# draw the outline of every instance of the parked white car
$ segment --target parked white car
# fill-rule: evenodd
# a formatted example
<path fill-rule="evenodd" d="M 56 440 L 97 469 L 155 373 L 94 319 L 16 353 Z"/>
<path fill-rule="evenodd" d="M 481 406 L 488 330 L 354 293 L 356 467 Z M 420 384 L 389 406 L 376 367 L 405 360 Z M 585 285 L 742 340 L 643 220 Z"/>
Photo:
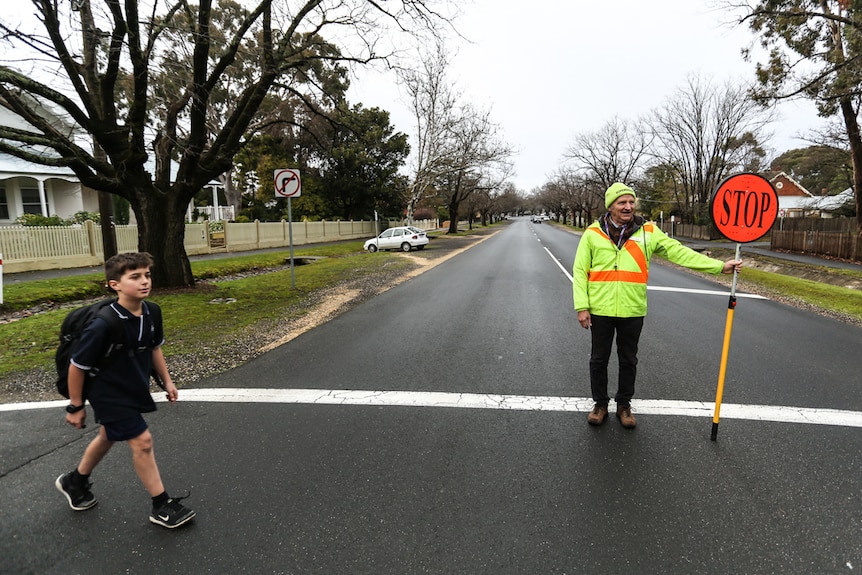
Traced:
<path fill-rule="evenodd" d="M 364 245 L 364 249 L 372 253 L 381 250 L 399 249 L 405 252 L 408 252 L 415 248 L 419 250 L 423 249 L 429 242 L 425 231 L 411 226 L 390 228 L 381 233 L 378 237 L 367 240 Z"/>

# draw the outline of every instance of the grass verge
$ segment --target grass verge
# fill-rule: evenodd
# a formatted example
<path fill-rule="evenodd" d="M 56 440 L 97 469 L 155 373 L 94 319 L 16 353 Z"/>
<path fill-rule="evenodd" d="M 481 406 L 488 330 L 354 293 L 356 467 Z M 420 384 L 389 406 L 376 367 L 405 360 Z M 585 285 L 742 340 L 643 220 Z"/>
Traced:
<path fill-rule="evenodd" d="M 779 294 L 786 298 L 792 298 L 813 306 L 853 320 L 857 323 L 862 324 L 862 294 L 860 290 L 782 274 L 764 271 L 757 269 L 743 269 L 739 275 L 742 280 L 765 288 L 774 293 Z M 839 275 L 853 277 L 855 275 L 840 271 L 835 271 Z M 862 280 L 862 273 L 858 279 Z"/>
<path fill-rule="evenodd" d="M 295 268 L 295 289 L 291 289 L 291 271 L 285 264 L 290 252 L 272 252 L 193 262 L 192 268 L 196 278 L 210 278 L 207 282 L 193 289 L 163 290 L 155 289 L 151 299 L 162 307 L 165 319 L 166 341 L 165 356 L 194 352 L 229 341 L 232 335 L 258 322 L 276 317 L 290 319 L 306 312 L 300 304 L 313 293 L 347 280 L 354 280 L 363 276 L 411 265 L 396 254 L 382 253 L 369 257 L 361 248 L 361 241 L 295 250 L 293 256 L 316 256 L 322 259 Z M 5 293 L 5 312 L 50 304 L 50 309 L 16 321 L 0 324 L 0 377 L 24 370 L 51 367 L 58 342 L 59 326 L 72 307 L 56 306 L 65 302 L 75 302 L 104 295 L 103 277 L 95 274 L 9 285 Z"/>

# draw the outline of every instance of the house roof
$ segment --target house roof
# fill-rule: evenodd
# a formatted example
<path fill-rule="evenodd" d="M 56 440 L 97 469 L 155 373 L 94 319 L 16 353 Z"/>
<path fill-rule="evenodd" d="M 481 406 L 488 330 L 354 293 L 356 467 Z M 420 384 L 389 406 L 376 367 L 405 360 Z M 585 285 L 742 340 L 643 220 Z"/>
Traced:
<path fill-rule="evenodd" d="M 773 184 L 779 197 L 785 196 L 788 197 L 814 197 L 814 195 L 798 182 L 786 173 L 782 171 L 773 176 L 769 181 Z"/>
<path fill-rule="evenodd" d="M 43 181 L 52 178 L 61 179 L 72 182 L 79 182 L 78 178 L 70 168 L 66 167 L 48 166 L 27 161 L 5 153 L 0 152 L 0 180 L 16 177 L 27 177 Z M 179 166 L 177 162 L 171 160 L 171 181 L 175 182 Z M 145 169 L 152 174 L 155 169 L 155 161 L 151 158 L 145 163 Z M 222 187 L 222 183 L 217 180 L 212 180 L 206 185 Z"/>
<path fill-rule="evenodd" d="M 47 166 L 21 159 L 0 151 L 0 180 L 16 177 L 29 177 L 38 180 L 44 180 L 52 178 L 58 178 L 73 182 L 80 181 L 69 167 L 61 167 Z M 33 128 L 29 124 L 0 101 L 0 125 L 24 129 Z M 29 152 L 40 153 L 49 157 L 57 157 L 57 152 L 46 147 L 39 149 L 29 145 Z M 171 159 L 170 181 L 175 182 L 178 174 L 179 164 Z M 151 174 L 155 173 L 155 160 L 151 154 L 145 164 L 144 169 Z M 207 186 L 220 186 L 222 185 L 217 179 L 209 182 Z M 54 113 L 50 116 L 59 122 L 63 119 Z M 47 109 L 41 109 L 46 114 L 51 114 Z"/>
<path fill-rule="evenodd" d="M 810 201 L 818 199 L 805 196 L 779 196 L 779 209 L 788 210 L 812 209 L 809 205 Z"/>
<path fill-rule="evenodd" d="M 62 167 L 48 166 L 27 161 L 5 153 L 0 152 L 0 180 L 15 177 L 30 177 L 39 180 L 43 180 L 51 178 L 60 178 L 69 181 L 77 182 L 78 178 L 70 168 L 66 167 Z"/>
<path fill-rule="evenodd" d="M 77 183 L 78 179 L 69 167 L 61 167 L 47 166 L 21 159 L 4 152 L 0 152 L 0 179 L 6 179 L 14 177 L 29 177 L 39 180 L 44 180 L 50 178 L 60 178 Z M 34 130 L 33 126 L 6 106 L 4 102 L 0 100 L 0 125 L 26 130 Z M 72 129 L 62 119 L 60 115 L 51 113 L 33 100 L 32 105 L 39 112 L 50 118 L 58 127 L 67 130 L 71 133 Z M 28 152 L 51 157 L 57 157 L 57 153 L 47 147 L 39 146 L 26 146 Z M 21 145 L 20 143 L 6 142 L 11 145 Z"/>
<path fill-rule="evenodd" d="M 849 188 L 838 194 L 830 196 L 821 196 L 812 198 L 808 198 L 802 208 L 812 210 L 831 211 L 835 211 L 841 208 L 846 204 L 855 200 L 852 188 Z"/>

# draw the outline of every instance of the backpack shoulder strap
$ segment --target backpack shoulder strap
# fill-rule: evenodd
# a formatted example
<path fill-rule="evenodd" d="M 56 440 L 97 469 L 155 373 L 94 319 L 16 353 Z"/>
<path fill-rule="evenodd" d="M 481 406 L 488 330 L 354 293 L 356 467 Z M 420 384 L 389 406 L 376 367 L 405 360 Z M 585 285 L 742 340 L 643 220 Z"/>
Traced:
<path fill-rule="evenodd" d="M 123 320 L 111 306 L 116 300 L 110 304 L 106 305 L 99 310 L 96 317 L 104 320 L 108 326 L 107 331 L 108 336 L 106 340 L 108 344 L 107 350 L 104 357 L 112 356 L 115 351 L 125 348 L 127 343 L 126 341 Z"/>
<path fill-rule="evenodd" d="M 162 327 L 162 312 L 159 305 L 153 302 L 146 302 L 145 300 L 144 305 L 150 314 L 153 325 L 158 332 Z"/>
<path fill-rule="evenodd" d="M 152 324 L 155 329 L 155 333 L 162 333 L 162 313 L 160 307 L 156 304 L 152 302 L 145 302 L 143 303 L 151 317 Z M 165 384 L 154 368 L 151 372 L 151 376 L 158 386 L 163 390 L 165 390 Z M 151 347 L 155 348 L 158 342 L 152 341 L 151 343 Z"/>
<path fill-rule="evenodd" d="M 153 333 L 155 338 L 155 334 L 163 333 L 162 312 L 159 306 L 152 302 L 145 302 L 142 303 L 149 314 L 151 323 L 154 329 Z M 159 342 L 154 340 L 150 342 L 149 347 L 155 348 Z"/>
<path fill-rule="evenodd" d="M 110 341 L 113 343 L 124 343 L 122 318 L 117 313 L 111 306 L 113 304 L 109 304 L 100 309 L 96 317 L 102 318 L 107 323 L 110 336 Z"/>

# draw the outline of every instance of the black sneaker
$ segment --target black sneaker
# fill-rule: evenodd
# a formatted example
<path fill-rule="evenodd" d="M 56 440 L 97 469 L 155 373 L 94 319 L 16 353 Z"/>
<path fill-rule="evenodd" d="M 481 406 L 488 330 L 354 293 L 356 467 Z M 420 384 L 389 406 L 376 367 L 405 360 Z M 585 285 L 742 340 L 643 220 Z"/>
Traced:
<path fill-rule="evenodd" d="M 71 483 L 71 473 L 67 473 L 59 476 L 55 481 L 55 487 L 65 496 L 73 510 L 80 511 L 86 510 L 96 505 L 97 501 L 89 489 L 92 485 L 88 479 L 83 486 L 76 486 Z"/>
<path fill-rule="evenodd" d="M 185 507 L 179 503 L 184 497 L 178 498 L 171 498 L 159 508 L 153 510 L 149 517 L 150 522 L 168 528 L 176 528 L 186 523 L 195 517 L 195 512 Z"/>

